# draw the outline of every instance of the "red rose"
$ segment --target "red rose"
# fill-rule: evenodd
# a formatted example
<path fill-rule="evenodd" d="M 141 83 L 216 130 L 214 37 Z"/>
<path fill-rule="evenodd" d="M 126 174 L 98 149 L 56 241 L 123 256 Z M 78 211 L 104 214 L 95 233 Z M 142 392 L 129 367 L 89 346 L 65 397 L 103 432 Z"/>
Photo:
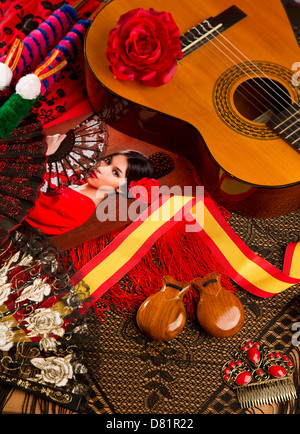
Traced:
<path fill-rule="evenodd" d="M 159 186 L 159 182 L 155 179 L 143 178 L 138 181 L 131 181 L 128 188 L 129 196 L 144 203 L 150 203 L 157 199 L 160 195 Z"/>
<path fill-rule="evenodd" d="M 106 54 L 109 61 L 109 67 L 116 79 L 133 81 L 138 80 L 149 86 L 159 86 L 168 82 L 172 77 L 176 71 L 177 65 L 177 59 L 184 57 L 181 49 L 180 34 L 179 30 L 170 13 L 164 12 L 158 12 L 151 8 L 147 10 L 141 8 L 137 8 L 122 15 L 117 23 L 117 27 L 110 31 Z"/>

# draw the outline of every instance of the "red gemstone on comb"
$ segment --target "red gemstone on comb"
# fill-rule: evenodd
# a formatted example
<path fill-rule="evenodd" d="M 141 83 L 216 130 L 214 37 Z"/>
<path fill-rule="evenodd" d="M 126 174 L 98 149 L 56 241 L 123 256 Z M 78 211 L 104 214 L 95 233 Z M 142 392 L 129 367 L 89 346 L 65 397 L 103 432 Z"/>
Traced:
<path fill-rule="evenodd" d="M 260 354 L 258 350 L 254 347 L 252 347 L 247 350 L 247 358 L 248 358 L 250 362 L 255 363 L 255 364 L 259 362 L 260 358 Z"/>
<path fill-rule="evenodd" d="M 251 381 L 252 377 L 250 373 L 246 371 L 241 373 L 236 377 L 235 382 L 240 386 L 245 385 L 249 383 Z"/>
<path fill-rule="evenodd" d="M 286 370 L 281 366 L 275 365 L 271 365 L 268 370 L 270 374 L 274 377 L 284 377 L 286 374 Z"/>

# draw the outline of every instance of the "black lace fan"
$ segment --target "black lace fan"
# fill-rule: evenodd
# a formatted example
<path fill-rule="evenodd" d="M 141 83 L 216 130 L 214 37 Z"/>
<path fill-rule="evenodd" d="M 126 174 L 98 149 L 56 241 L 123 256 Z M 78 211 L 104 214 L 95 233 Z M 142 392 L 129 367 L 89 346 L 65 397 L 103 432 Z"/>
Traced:
<path fill-rule="evenodd" d="M 45 183 L 42 188 L 42 191 L 48 191 L 52 189 L 59 188 L 62 184 L 67 185 L 80 183 L 84 176 L 97 161 L 105 154 L 108 143 L 108 132 L 106 124 L 100 120 L 97 114 L 93 114 L 87 119 L 65 134 L 68 136 L 64 139 L 59 148 L 55 153 L 49 156 L 46 166 L 46 170 Z"/>
<path fill-rule="evenodd" d="M 0 139 L 0 244 L 6 239 L 9 232 L 18 226 L 32 208 L 38 196 L 39 189 L 43 184 L 44 180 L 46 156 L 45 157 L 46 145 L 42 126 L 35 114 L 30 112 L 21 122 L 9 137 Z"/>

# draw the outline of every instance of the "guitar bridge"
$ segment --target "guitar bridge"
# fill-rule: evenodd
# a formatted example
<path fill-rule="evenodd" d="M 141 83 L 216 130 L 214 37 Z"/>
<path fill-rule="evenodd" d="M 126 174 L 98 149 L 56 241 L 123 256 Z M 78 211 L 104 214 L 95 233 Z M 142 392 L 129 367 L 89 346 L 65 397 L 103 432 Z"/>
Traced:
<path fill-rule="evenodd" d="M 210 18 L 205 20 L 186 32 L 180 37 L 181 43 L 181 49 L 184 55 L 185 56 L 192 52 L 201 46 L 205 44 L 226 30 L 246 17 L 246 14 L 237 7 L 233 6 L 226 10 L 215 17 Z"/>

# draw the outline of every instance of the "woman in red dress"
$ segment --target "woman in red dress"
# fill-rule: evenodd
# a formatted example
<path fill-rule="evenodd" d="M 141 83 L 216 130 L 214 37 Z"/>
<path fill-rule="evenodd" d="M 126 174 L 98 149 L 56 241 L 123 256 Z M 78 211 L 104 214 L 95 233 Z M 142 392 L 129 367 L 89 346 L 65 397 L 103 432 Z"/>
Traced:
<path fill-rule="evenodd" d="M 101 160 L 99 164 L 92 169 L 86 178 L 86 182 L 82 185 L 76 186 L 63 187 L 52 192 L 48 193 L 41 193 L 33 208 L 25 220 L 33 227 L 38 228 L 45 234 L 50 235 L 58 235 L 71 230 L 81 225 L 90 218 L 101 201 L 109 194 L 113 192 L 125 192 L 131 181 L 136 181 L 144 177 L 153 178 L 154 174 L 154 168 L 150 161 L 141 152 L 130 150 L 119 152 L 110 155 Z M 65 135 L 47 136 L 46 141 L 48 145 L 46 155 L 50 155 L 57 150 Z"/>

